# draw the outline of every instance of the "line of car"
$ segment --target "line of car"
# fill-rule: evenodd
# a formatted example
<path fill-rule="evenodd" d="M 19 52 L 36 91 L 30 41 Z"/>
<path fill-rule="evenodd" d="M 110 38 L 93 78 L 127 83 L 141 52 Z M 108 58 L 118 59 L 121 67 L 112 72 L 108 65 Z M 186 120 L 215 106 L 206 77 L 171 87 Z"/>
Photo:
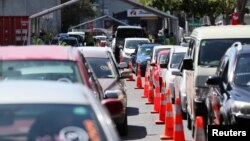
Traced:
<path fill-rule="evenodd" d="M 4 97 L 15 99 L 13 103 L 6 101 L 0 104 L 0 108 L 5 112 L 1 112 L 0 125 L 0 130 L 6 132 L 1 132 L 0 137 L 1 140 L 41 140 L 46 137 L 64 139 L 68 137 L 86 138 L 100 138 L 103 140 L 120 140 L 117 132 L 122 136 L 127 134 L 127 115 L 126 110 L 127 106 L 126 91 L 126 87 L 123 79 L 130 77 L 131 71 L 125 71 L 129 64 L 122 62 L 118 65 L 110 48 L 91 47 L 77 48 L 71 47 L 49 46 L 9 46 L 0 48 L 1 76 L 2 83 L 0 87 L 5 87 L 10 90 L 5 93 Z M 75 125 L 71 122 L 64 125 L 60 125 L 60 128 L 56 128 L 57 123 L 59 124 L 63 120 L 67 120 L 66 111 L 60 115 L 60 109 L 62 109 L 64 104 L 76 104 L 67 109 L 73 113 L 72 117 L 79 119 L 81 121 Z M 21 129 L 24 128 L 22 122 L 29 122 L 30 128 L 25 127 L 25 133 L 9 130 L 17 127 Z M 90 99 L 96 99 L 87 102 L 88 108 L 78 105 L 82 99 L 87 97 L 94 97 Z M 41 119 L 44 123 L 35 124 L 41 128 L 35 131 L 32 126 L 36 123 L 34 118 Z M 19 110 L 11 110 L 14 105 L 22 103 L 25 106 Z M 91 111 L 96 105 L 96 103 L 102 103 L 103 107 L 98 110 Z M 19 124 L 17 120 L 23 116 L 27 118 Z M 33 113 L 27 113 L 30 108 L 34 108 Z M 26 111 L 27 115 L 20 115 L 22 110 Z M 86 123 L 82 118 L 87 115 Z M 22 94 L 29 90 L 29 95 Z M 92 135 L 95 130 L 96 137 Z M 40 111 L 35 108 L 40 106 Z M 20 86 L 15 88 L 14 84 Z M 65 132 L 63 137 L 61 132 Z M 58 115 L 52 115 L 53 112 Z M 75 99 L 73 95 L 77 95 Z M 82 104 L 86 103 L 82 100 Z M 94 57 L 97 53 L 97 58 Z M 118 129 L 116 132 L 115 126 Z M 16 105 L 21 107 L 23 105 Z M 30 133 L 34 131 L 35 133 Z"/>

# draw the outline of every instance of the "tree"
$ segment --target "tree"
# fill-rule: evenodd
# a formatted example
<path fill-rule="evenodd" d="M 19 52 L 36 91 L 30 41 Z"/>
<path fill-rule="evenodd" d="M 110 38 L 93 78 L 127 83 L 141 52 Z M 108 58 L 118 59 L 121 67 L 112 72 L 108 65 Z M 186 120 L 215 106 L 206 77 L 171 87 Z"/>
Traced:
<path fill-rule="evenodd" d="M 70 6 L 70 7 L 63 8 L 61 13 L 62 17 L 62 32 L 67 32 L 69 27 L 75 25 L 79 24 L 84 18 L 88 18 L 93 17 L 95 16 L 95 12 L 93 10 L 89 1 L 84 0 L 80 0 L 80 2 L 78 4 Z M 62 3 L 69 1 L 70 0 L 61 0 Z"/>
<path fill-rule="evenodd" d="M 236 1 L 236 5 L 239 17 L 239 23 L 241 24 L 245 24 L 244 19 L 245 14 L 248 13 L 249 13 L 249 11 L 246 7 L 247 1 L 249 0 L 234 0 Z"/>
<path fill-rule="evenodd" d="M 225 14 L 227 19 L 229 19 L 229 15 L 233 12 L 233 10 L 235 7 L 234 0 L 145 0 L 145 4 L 150 6 L 158 8 L 159 10 L 166 11 L 177 11 L 175 10 L 184 11 L 188 16 L 192 16 L 198 19 L 203 17 L 204 16 L 209 16 L 211 24 L 214 25 L 215 23 L 215 19 L 218 15 L 223 14 Z M 245 7 L 244 2 L 241 1 L 248 1 L 246 0 L 237 0 L 235 1 L 240 1 L 241 4 L 238 5 L 242 7 Z"/>

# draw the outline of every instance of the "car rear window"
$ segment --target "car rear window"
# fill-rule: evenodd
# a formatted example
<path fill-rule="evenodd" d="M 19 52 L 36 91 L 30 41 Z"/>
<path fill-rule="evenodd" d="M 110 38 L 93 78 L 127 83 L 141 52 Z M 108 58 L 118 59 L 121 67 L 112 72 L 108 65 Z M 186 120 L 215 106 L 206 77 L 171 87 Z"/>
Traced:
<path fill-rule="evenodd" d="M 18 60 L 14 61 L 4 61 L 0 62 L 2 79 L 7 80 L 42 80 L 61 81 L 77 83 L 83 83 L 77 63 L 73 61 L 57 60 L 35 61 L 37 60 L 31 61 L 33 60 Z"/>
<path fill-rule="evenodd" d="M 144 30 L 142 29 L 126 28 L 119 28 L 121 29 L 117 29 L 117 33 L 116 37 L 118 38 L 122 38 L 135 37 L 144 37 L 145 33 L 144 35 Z"/>
<path fill-rule="evenodd" d="M 41 141 L 48 140 L 53 141 L 80 140 L 84 141 L 95 140 L 99 140 L 106 141 L 107 139 L 94 111 L 89 105 L 74 105 L 52 104 L 10 104 L 6 105 L 0 105 L 0 141 Z"/>

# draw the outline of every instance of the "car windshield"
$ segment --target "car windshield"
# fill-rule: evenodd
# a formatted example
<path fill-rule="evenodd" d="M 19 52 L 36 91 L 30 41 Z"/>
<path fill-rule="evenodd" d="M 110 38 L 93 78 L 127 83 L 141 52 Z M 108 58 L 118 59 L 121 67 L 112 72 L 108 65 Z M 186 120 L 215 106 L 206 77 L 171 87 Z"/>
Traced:
<path fill-rule="evenodd" d="M 78 42 L 76 38 L 65 38 L 61 40 L 60 43 L 62 45 L 68 45 L 74 47 L 78 47 L 79 46 Z"/>
<path fill-rule="evenodd" d="M 77 66 L 76 62 L 72 61 L 60 60 L 53 60 L 39 61 L 33 60 L 35 61 L 29 60 L 18 60 L 14 61 L 4 61 L 0 62 L 2 79 L 7 80 L 43 80 L 60 81 L 78 83 L 83 83 L 79 70 L 78 66 Z"/>
<path fill-rule="evenodd" d="M 127 42 L 125 48 L 134 49 L 135 49 L 139 46 L 137 45 L 140 44 L 141 42 L 141 44 L 145 43 L 149 43 L 149 41 L 147 40 L 127 40 Z"/>
<path fill-rule="evenodd" d="M 241 55 L 238 59 L 236 68 L 235 73 L 234 81 L 236 85 L 246 86 L 250 86 L 250 54 L 243 54 L 245 55 Z"/>
<path fill-rule="evenodd" d="M 153 49 L 152 47 L 140 47 L 138 50 L 137 55 L 151 56 Z"/>
<path fill-rule="evenodd" d="M 111 61 L 109 60 L 111 59 L 105 58 L 93 58 L 89 57 L 85 59 L 88 61 L 92 68 L 94 72 L 98 79 L 99 78 L 115 78 L 117 74 L 116 73 L 115 69 Z"/>
<path fill-rule="evenodd" d="M 183 59 L 185 55 L 185 53 L 173 53 L 171 61 L 170 68 L 178 68 L 179 65 Z"/>
<path fill-rule="evenodd" d="M 247 43 L 248 44 L 250 43 L 250 39 L 211 39 L 209 40 L 202 40 L 200 45 L 200 49 L 199 56 L 198 65 L 206 66 L 211 67 L 217 67 L 221 58 L 229 47 L 235 42 L 239 41 L 243 43 L 243 44 Z"/>
<path fill-rule="evenodd" d="M 0 107 L 0 140 L 3 141 L 60 141 L 79 140 L 83 141 L 98 140 L 107 141 L 107 139 L 94 111 L 89 105 L 79 105 L 47 104 L 13 104 L 5 105 L 1 104 Z"/>

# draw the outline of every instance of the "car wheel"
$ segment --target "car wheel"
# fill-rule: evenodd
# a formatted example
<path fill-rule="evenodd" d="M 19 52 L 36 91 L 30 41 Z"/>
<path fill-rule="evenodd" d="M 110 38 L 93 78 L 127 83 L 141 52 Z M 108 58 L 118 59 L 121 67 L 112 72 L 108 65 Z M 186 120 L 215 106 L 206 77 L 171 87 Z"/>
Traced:
<path fill-rule="evenodd" d="M 127 116 L 126 114 L 123 124 L 121 124 L 117 126 L 119 134 L 122 136 L 126 136 L 128 132 L 128 125 Z"/>
<path fill-rule="evenodd" d="M 186 115 L 187 119 L 187 127 L 190 131 L 191 129 L 191 123 L 192 125 L 191 120 L 191 116 L 190 118 L 188 111 Z"/>

